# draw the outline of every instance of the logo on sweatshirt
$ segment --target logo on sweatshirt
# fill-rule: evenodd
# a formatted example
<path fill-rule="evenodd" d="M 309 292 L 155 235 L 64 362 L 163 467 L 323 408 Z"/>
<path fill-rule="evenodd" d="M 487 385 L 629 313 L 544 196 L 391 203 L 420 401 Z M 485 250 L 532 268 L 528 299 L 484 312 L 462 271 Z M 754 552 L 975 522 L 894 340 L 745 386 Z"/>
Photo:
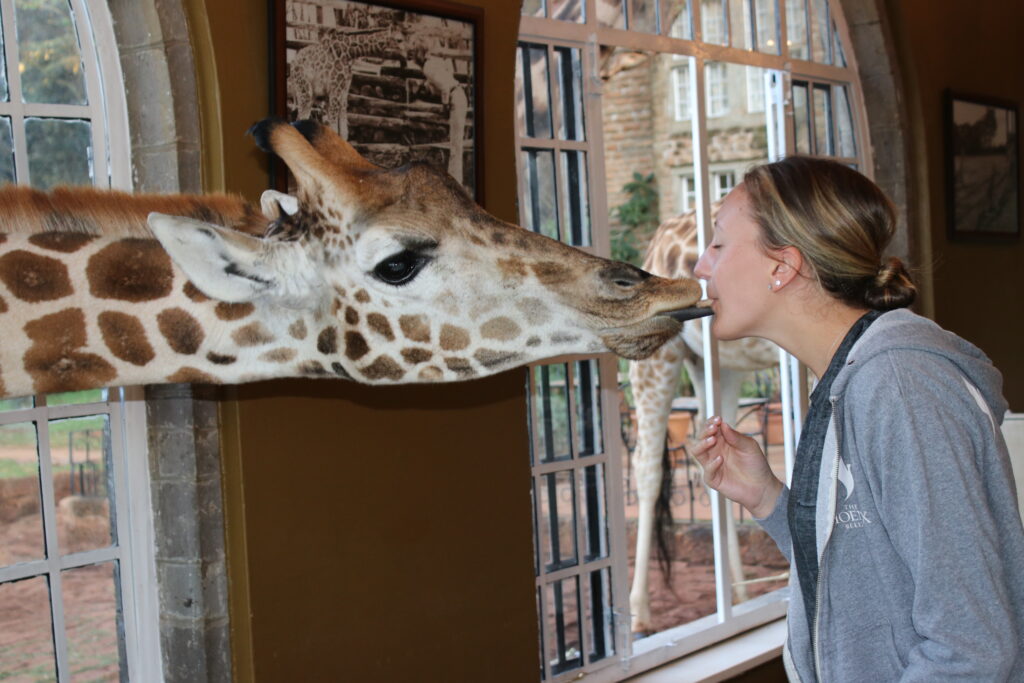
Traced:
<path fill-rule="evenodd" d="M 846 462 L 840 459 L 839 463 L 838 480 L 845 490 L 845 496 L 836 514 L 835 525 L 847 529 L 862 528 L 872 523 L 868 513 L 859 509 L 858 504 L 848 502 L 854 490 L 855 484 L 852 469 Z"/>

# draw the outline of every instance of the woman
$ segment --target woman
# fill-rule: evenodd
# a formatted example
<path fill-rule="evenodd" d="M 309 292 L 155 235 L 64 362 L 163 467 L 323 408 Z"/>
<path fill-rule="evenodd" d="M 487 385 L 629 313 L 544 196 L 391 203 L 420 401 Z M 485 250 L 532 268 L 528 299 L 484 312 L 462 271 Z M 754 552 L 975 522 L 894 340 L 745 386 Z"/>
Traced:
<path fill-rule="evenodd" d="M 714 312 L 712 332 L 719 340 L 755 336 L 771 339 L 807 365 L 817 378 L 788 488 L 772 473 L 758 444 L 713 416 L 694 450 L 708 485 L 747 508 L 791 560 L 789 636 L 784 658 L 790 678 L 802 681 L 1024 681 L 1024 538 L 1007 451 L 999 427 L 1007 405 L 1001 394 L 1002 377 L 978 348 L 906 309 L 916 292 L 900 259 L 881 257 L 895 230 L 895 209 L 876 185 L 848 167 L 827 160 L 794 157 L 753 169 L 726 199 L 718 214 L 712 241 L 694 271 L 706 281 Z"/>

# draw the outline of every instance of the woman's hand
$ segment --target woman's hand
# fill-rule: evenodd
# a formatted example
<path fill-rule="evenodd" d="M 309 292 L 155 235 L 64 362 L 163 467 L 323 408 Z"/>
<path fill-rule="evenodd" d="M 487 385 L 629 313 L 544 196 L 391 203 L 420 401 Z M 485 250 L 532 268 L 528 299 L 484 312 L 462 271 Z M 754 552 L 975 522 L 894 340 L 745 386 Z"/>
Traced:
<path fill-rule="evenodd" d="M 717 415 L 708 420 L 692 453 L 703 468 L 705 483 L 726 497 L 742 505 L 756 518 L 766 518 L 772 511 L 783 487 L 782 483 L 773 473 L 762 450 L 755 440 L 734 430 Z"/>

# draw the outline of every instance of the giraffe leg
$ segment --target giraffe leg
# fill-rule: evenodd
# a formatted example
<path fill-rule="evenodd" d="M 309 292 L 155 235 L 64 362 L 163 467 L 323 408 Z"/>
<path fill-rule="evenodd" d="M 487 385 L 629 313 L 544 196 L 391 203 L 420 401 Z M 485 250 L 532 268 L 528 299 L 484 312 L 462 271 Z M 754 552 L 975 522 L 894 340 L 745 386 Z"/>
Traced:
<path fill-rule="evenodd" d="M 655 504 L 661 486 L 662 474 L 661 465 L 669 415 L 682 361 L 683 341 L 678 336 L 667 343 L 649 359 L 630 363 L 630 380 L 636 407 L 637 439 L 633 459 L 638 501 L 638 517 L 634 575 L 630 595 L 630 605 L 632 616 L 632 630 L 634 634 L 645 634 L 653 631 L 650 609 L 648 576 L 652 541 L 654 532 Z"/>

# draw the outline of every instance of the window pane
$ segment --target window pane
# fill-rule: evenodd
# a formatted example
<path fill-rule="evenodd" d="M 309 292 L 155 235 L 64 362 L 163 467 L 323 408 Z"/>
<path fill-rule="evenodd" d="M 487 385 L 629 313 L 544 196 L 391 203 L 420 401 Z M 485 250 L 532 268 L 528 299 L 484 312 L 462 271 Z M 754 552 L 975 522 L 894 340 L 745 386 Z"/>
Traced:
<path fill-rule="evenodd" d="M 631 9 L 632 11 L 630 29 L 634 31 L 648 33 L 658 33 L 659 31 L 657 11 L 658 13 L 658 0 L 630 0 Z"/>
<path fill-rule="evenodd" d="M 546 5 L 545 0 L 523 0 L 522 7 L 522 14 L 526 16 L 539 17 L 545 17 Z"/>
<path fill-rule="evenodd" d="M 828 0 L 811 0 L 814 19 L 812 30 L 812 57 L 813 61 L 826 64 L 832 64 L 832 59 L 830 38 L 831 34 L 829 27 L 831 23 L 829 15 Z"/>
<path fill-rule="evenodd" d="M 517 57 L 517 68 L 522 77 L 517 80 L 516 97 L 518 118 L 520 122 L 520 131 L 523 136 L 537 138 L 552 138 L 552 130 L 550 102 L 550 88 L 548 78 L 548 55 L 546 47 L 542 45 L 521 44 Z"/>
<path fill-rule="evenodd" d="M 581 23 L 585 20 L 584 5 L 584 0 L 551 0 L 551 18 L 566 21 Z"/>
<path fill-rule="evenodd" d="M 832 120 L 832 112 L 830 87 L 826 85 L 814 85 L 814 110 L 816 154 L 833 156 L 835 153 Z"/>
<path fill-rule="evenodd" d="M 33 187 L 48 189 L 60 184 L 79 185 L 92 185 L 92 155 L 90 122 L 83 120 L 36 118 L 26 118 L 25 123 L 30 181 Z"/>
<path fill-rule="evenodd" d="M 545 565 L 544 569 L 546 573 L 577 565 L 576 542 L 576 529 L 574 471 L 570 470 L 542 475 L 541 510 L 542 518 L 547 530 L 548 540 L 545 555 Z"/>
<path fill-rule="evenodd" d="M 727 116 L 730 112 L 731 106 L 731 90 L 728 78 L 728 71 L 736 66 L 720 62 L 709 62 L 706 66 L 705 81 L 707 118 Z"/>
<path fill-rule="evenodd" d="M 101 403 L 107 401 L 108 392 L 107 388 L 106 388 L 51 394 L 46 395 L 46 402 L 48 406 L 69 405 L 76 405 L 92 403 Z"/>
<path fill-rule="evenodd" d="M 836 98 L 835 108 L 839 140 L 839 157 L 853 158 L 857 155 L 856 142 L 852 111 L 848 95 L 848 86 L 836 86 L 835 90 Z"/>
<path fill-rule="evenodd" d="M 626 0 L 602 0 L 597 3 L 597 14 L 599 25 L 604 26 L 622 29 L 626 29 L 625 10 Z"/>
<path fill-rule="evenodd" d="M 581 151 L 561 152 L 561 199 L 560 203 L 563 208 L 562 225 L 566 234 L 561 237 L 573 246 L 590 246 L 592 242 L 588 195 L 587 160 L 586 153 Z"/>
<path fill-rule="evenodd" d="M 584 115 L 582 96 L 582 67 L 579 49 L 555 47 L 555 55 L 559 86 L 561 94 L 561 124 L 559 132 L 559 138 L 568 140 L 581 141 L 585 139 Z"/>
<path fill-rule="evenodd" d="M 0 184 L 12 183 L 16 182 L 16 178 L 11 121 L 10 117 L 0 117 Z"/>
<path fill-rule="evenodd" d="M 614 654 L 615 635 L 614 630 L 614 615 L 612 609 L 611 574 L 609 568 L 598 571 L 591 572 L 587 578 L 589 602 L 587 608 L 587 631 L 589 647 L 589 657 L 591 661 L 596 661 Z"/>
<path fill-rule="evenodd" d="M 19 397 L 0 400 L 0 411 L 7 411 L 25 409 L 34 407 L 34 398 L 31 396 L 22 396 L 24 397 Z"/>
<path fill-rule="evenodd" d="M 746 42 L 743 47 L 770 54 L 779 54 L 780 48 L 778 33 L 778 22 L 776 6 L 777 0 L 744 0 L 744 19 Z M 756 24 L 756 32 L 751 24 Z"/>
<path fill-rule="evenodd" d="M 44 103 L 82 105 L 87 104 L 83 68 L 78 40 L 72 22 L 71 12 L 68 0 L 15 0 L 16 22 L 18 40 L 23 101 L 30 103 Z"/>
<path fill-rule="evenodd" d="M 2 29 L 3 23 L 0 17 L 0 101 L 6 102 L 10 100 L 7 73 L 6 57 L 5 48 L 4 37 Z"/>
<path fill-rule="evenodd" d="M 86 417 L 49 421 L 50 450 L 57 510 L 58 544 L 62 555 L 108 547 L 113 543 L 110 510 L 112 506 L 112 487 L 110 483 L 110 438 L 109 415 L 99 415 Z"/>
<path fill-rule="evenodd" d="M 809 60 L 808 40 L 807 35 L 808 27 L 806 5 L 807 0 L 785 0 L 787 33 L 787 47 L 792 58 L 804 60 Z"/>
<path fill-rule="evenodd" d="M 127 679 L 127 669 L 123 664 L 123 639 L 118 636 L 124 629 L 118 585 L 117 563 L 111 562 L 68 570 L 62 573 L 62 589 L 67 640 L 69 666 L 73 677 L 91 681 L 117 681 Z"/>
<path fill-rule="evenodd" d="M 524 227 L 554 239 L 560 238 L 553 151 L 548 150 L 538 150 L 524 149 L 522 156 L 522 167 L 526 173 L 520 174 L 524 184 L 525 201 L 526 205 L 519 213 Z"/>
<path fill-rule="evenodd" d="M 41 509 L 39 466 L 35 423 L 28 422 L 0 426 L 0 566 L 45 558 L 45 547 Z"/>
<path fill-rule="evenodd" d="M 581 479 L 581 488 L 582 512 L 585 543 L 584 558 L 588 562 L 607 557 L 609 552 L 607 529 L 607 521 L 605 465 L 599 464 L 583 468 Z"/>
<path fill-rule="evenodd" d="M 557 674 L 581 666 L 580 616 L 579 611 L 579 577 L 573 578 L 555 582 L 546 588 L 545 632 L 548 636 L 546 648 L 552 673 Z"/>
<path fill-rule="evenodd" d="M 806 84 L 794 82 L 792 86 L 795 133 L 794 137 L 796 152 L 800 154 L 811 154 L 810 120 L 808 102 L 808 89 Z"/>
<path fill-rule="evenodd" d="M 29 681 L 56 681 L 56 670 L 48 582 L 43 576 L 16 582 L 0 584 L 0 674 L 4 680 Z"/>
<path fill-rule="evenodd" d="M 693 32 L 692 11 L 691 0 L 663 0 L 663 15 L 664 19 L 663 26 L 668 26 L 668 36 L 689 40 L 693 39 Z"/>
<path fill-rule="evenodd" d="M 531 397 L 532 409 L 532 428 L 540 457 L 535 456 L 534 462 L 549 462 L 571 459 L 570 442 L 569 403 L 566 385 L 566 366 L 562 364 L 533 367 L 534 389 Z"/>
<path fill-rule="evenodd" d="M 580 456 L 595 455 L 604 451 L 600 407 L 600 384 L 599 363 L 597 359 L 576 362 L 574 370 L 575 390 L 575 400 L 577 415 L 578 452 Z"/>
<path fill-rule="evenodd" d="M 721 45 L 728 45 L 728 31 L 727 14 L 728 0 L 702 0 L 701 9 L 702 42 Z"/>

